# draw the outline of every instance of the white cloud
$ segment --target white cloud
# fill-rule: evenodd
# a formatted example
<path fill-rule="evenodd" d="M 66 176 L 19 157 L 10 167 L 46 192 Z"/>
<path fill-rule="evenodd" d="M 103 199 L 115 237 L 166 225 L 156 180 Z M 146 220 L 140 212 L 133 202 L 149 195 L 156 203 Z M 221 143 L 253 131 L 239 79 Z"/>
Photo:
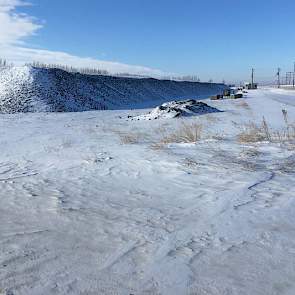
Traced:
<path fill-rule="evenodd" d="M 17 6 L 28 5 L 24 2 L 19 0 L 0 0 L 0 44 L 18 44 L 22 42 L 24 38 L 28 37 L 34 34 L 42 26 L 36 23 L 35 23 L 33 18 L 25 14 L 15 13 L 15 9 Z"/>
<path fill-rule="evenodd" d="M 28 48 L 17 46 L 0 46 L 0 56 L 4 56 L 8 60 L 13 62 L 18 65 L 23 64 L 28 62 L 37 61 L 44 63 L 58 64 L 67 65 L 80 68 L 81 67 L 85 67 L 98 68 L 102 70 L 106 70 L 111 73 L 125 73 L 145 75 L 152 76 L 162 76 L 166 74 L 159 70 L 150 68 L 148 67 L 132 65 L 116 62 L 105 61 L 92 58 L 88 57 L 80 57 L 68 54 L 69 53 L 38 49 Z"/>
<path fill-rule="evenodd" d="M 9 11 L 13 10 L 16 6 L 27 5 L 27 3 L 26 3 L 21 0 L 0 0 L 0 11 Z"/>
<path fill-rule="evenodd" d="M 35 21 L 35 19 L 25 14 L 17 13 L 15 11 L 16 7 L 29 4 L 21 0 L 0 0 L 0 57 L 17 64 L 21 64 L 29 62 L 36 61 L 47 63 L 55 63 L 77 67 L 93 67 L 108 71 L 112 73 L 125 73 L 146 75 L 153 76 L 163 76 L 165 73 L 159 70 L 141 66 L 130 65 L 117 62 L 104 61 L 88 57 L 82 57 L 76 56 L 63 52 L 30 48 L 24 44 L 24 39 L 35 34 L 42 26 Z"/>

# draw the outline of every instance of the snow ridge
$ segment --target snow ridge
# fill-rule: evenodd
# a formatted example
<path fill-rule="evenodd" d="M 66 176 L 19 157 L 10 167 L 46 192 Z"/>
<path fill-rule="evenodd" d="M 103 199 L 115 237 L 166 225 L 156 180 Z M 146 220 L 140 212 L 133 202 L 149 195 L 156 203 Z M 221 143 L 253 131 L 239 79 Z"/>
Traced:
<path fill-rule="evenodd" d="M 35 112 L 70 112 L 94 110 L 119 109 L 134 108 L 153 107 L 166 101 L 173 100 L 193 98 L 202 98 L 213 94 L 220 93 L 226 86 L 222 84 L 171 81 L 148 78 L 139 79 L 133 78 L 102 76 L 94 76 L 72 73 L 57 69 L 40 69 L 27 66 L 22 67 L 13 67 L 0 70 L 0 113 Z"/>

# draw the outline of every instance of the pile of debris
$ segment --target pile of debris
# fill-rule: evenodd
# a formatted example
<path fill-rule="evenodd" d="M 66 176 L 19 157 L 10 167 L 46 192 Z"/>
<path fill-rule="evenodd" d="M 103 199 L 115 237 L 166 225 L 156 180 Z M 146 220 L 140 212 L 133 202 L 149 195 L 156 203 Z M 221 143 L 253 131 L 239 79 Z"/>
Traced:
<path fill-rule="evenodd" d="M 219 110 L 204 103 L 193 99 L 188 100 L 178 101 L 173 101 L 165 103 L 157 107 L 147 114 L 133 117 L 128 115 L 129 120 L 152 120 L 159 119 L 174 118 L 182 116 L 191 116 L 209 113 L 220 112 Z"/>
<path fill-rule="evenodd" d="M 228 99 L 234 99 L 243 98 L 243 92 L 240 91 L 236 88 L 231 88 L 229 89 L 225 89 L 222 94 L 215 95 L 210 97 L 212 101 L 213 100 Z"/>

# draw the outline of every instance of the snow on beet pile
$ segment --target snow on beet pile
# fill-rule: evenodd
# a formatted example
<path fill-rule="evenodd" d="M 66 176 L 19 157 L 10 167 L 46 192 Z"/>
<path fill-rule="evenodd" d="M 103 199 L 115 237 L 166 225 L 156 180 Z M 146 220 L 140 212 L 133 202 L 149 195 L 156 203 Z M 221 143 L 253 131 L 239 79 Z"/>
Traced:
<path fill-rule="evenodd" d="M 225 87 L 223 84 L 188 82 L 182 82 L 144 78 L 140 79 L 108 76 L 95 76 L 72 73 L 57 69 L 42 69 L 25 66 L 0 69 L 0 113 L 35 112 L 72 112 L 93 110 L 122 109 L 154 107 L 170 99 L 182 99 L 207 97 L 222 92 Z"/>
<path fill-rule="evenodd" d="M 220 112 L 219 110 L 204 103 L 193 99 L 188 100 L 180 101 L 173 101 L 165 103 L 157 107 L 147 114 L 133 117 L 131 117 L 131 120 L 152 120 L 157 119 L 174 118 L 182 116 L 191 116 L 203 114 L 208 113 Z"/>

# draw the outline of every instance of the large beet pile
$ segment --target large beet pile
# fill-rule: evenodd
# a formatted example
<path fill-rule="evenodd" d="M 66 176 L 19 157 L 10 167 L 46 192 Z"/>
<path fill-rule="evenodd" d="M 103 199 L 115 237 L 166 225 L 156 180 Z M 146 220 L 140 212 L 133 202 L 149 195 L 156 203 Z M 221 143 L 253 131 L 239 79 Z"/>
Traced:
<path fill-rule="evenodd" d="M 0 113 L 33 112 L 68 112 L 94 110 L 117 109 L 124 109 L 154 107 L 159 104 L 172 99 L 179 100 L 177 99 L 197 98 L 212 95 L 222 92 L 225 86 L 221 84 L 189 82 L 180 82 L 147 78 L 142 79 L 106 76 L 94 76 L 71 73 L 57 69 L 39 69 L 25 66 L 0 69 Z"/>

